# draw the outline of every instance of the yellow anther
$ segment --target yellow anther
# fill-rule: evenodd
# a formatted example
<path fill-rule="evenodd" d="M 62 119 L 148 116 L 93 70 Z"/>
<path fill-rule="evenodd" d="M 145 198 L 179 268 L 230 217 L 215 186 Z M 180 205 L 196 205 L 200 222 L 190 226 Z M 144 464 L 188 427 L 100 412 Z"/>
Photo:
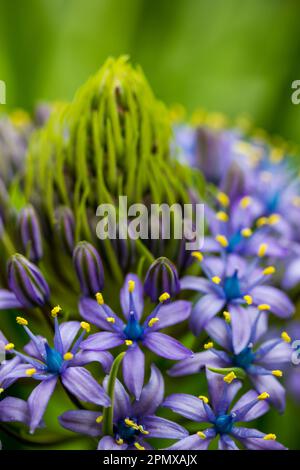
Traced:
<path fill-rule="evenodd" d="M 276 440 L 277 436 L 274 434 L 267 434 L 262 438 L 265 440 Z"/>
<path fill-rule="evenodd" d="M 237 378 L 235 373 L 232 371 L 226 375 L 223 379 L 226 383 L 230 384 L 231 382 Z"/>
<path fill-rule="evenodd" d="M 148 326 L 151 327 L 156 324 L 159 320 L 159 319 L 158 317 L 154 317 L 150 319 L 148 323 Z"/>
<path fill-rule="evenodd" d="M 59 305 L 55 306 L 51 311 L 51 315 L 53 318 L 57 317 L 58 313 L 61 312 L 62 309 L 61 308 Z"/>
<path fill-rule="evenodd" d="M 131 340 L 126 339 L 125 342 L 126 346 L 131 346 L 133 343 L 133 341 Z"/>
<path fill-rule="evenodd" d="M 15 345 L 13 343 L 9 343 L 7 344 L 6 344 L 4 349 L 7 351 L 9 351 L 13 349 L 14 349 Z"/>
<path fill-rule="evenodd" d="M 1 395 L 4 391 L 4 388 L 0 388 L 0 393 Z"/>
<path fill-rule="evenodd" d="M 89 333 L 91 328 L 89 323 L 83 321 L 83 322 L 80 323 L 81 328 L 85 330 L 88 334 Z"/>
<path fill-rule="evenodd" d="M 300 208 L 300 196 L 295 196 L 294 198 L 293 196 L 292 203 L 295 207 Z"/>
<path fill-rule="evenodd" d="M 159 296 L 159 302 L 163 303 L 164 302 L 170 299 L 170 294 L 166 292 L 165 292 Z"/>
<path fill-rule="evenodd" d="M 290 337 L 286 331 L 284 331 L 281 333 L 281 337 L 284 342 L 289 343 L 291 342 L 291 338 Z"/>
<path fill-rule="evenodd" d="M 277 377 L 281 377 L 283 376 L 283 372 L 280 370 L 273 370 L 272 373 L 273 376 Z"/>
<path fill-rule="evenodd" d="M 124 440 L 120 438 L 116 440 L 116 442 L 118 445 L 122 445 L 124 442 Z"/>
<path fill-rule="evenodd" d="M 226 237 L 224 235 L 218 234 L 215 238 L 215 239 L 222 247 L 226 248 L 228 245 L 228 241 Z"/>
<path fill-rule="evenodd" d="M 35 368 L 31 368 L 26 370 L 26 375 L 30 377 L 32 376 L 37 372 Z"/>
<path fill-rule="evenodd" d="M 202 253 L 201 253 L 197 251 L 193 251 L 191 254 L 192 256 L 200 262 L 204 261 L 203 260 L 203 256 Z"/>
<path fill-rule="evenodd" d="M 276 164 L 281 162 L 284 156 L 284 151 L 280 148 L 273 148 L 270 153 L 270 155 L 269 157 L 271 162 Z"/>
<path fill-rule="evenodd" d="M 227 323 L 230 323 L 231 319 L 231 316 L 229 312 L 228 311 L 224 311 L 223 314 L 224 318 Z"/>
<path fill-rule="evenodd" d="M 268 220 L 269 224 L 274 225 L 278 223 L 281 219 L 281 216 L 278 214 L 271 214 L 273 215 L 269 216 Z"/>
<path fill-rule="evenodd" d="M 65 353 L 63 357 L 64 359 L 64 360 L 68 361 L 73 359 L 74 355 L 70 352 L 66 352 L 68 353 Z"/>
<path fill-rule="evenodd" d="M 264 225 L 268 224 L 269 220 L 267 217 L 261 217 L 257 219 L 256 223 L 257 227 L 260 227 Z"/>
<path fill-rule="evenodd" d="M 227 214 L 223 211 L 220 211 L 216 213 L 216 217 L 219 221 L 226 222 L 230 219 L 229 218 Z"/>
<path fill-rule="evenodd" d="M 252 230 L 249 228 L 245 228 L 241 230 L 241 235 L 246 238 L 247 238 L 251 237 L 252 233 Z"/>
<path fill-rule="evenodd" d="M 250 196 L 247 196 L 243 197 L 240 201 L 240 205 L 242 209 L 246 209 L 251 203 L 252 202 L 252 198 Z"/>
<path fill-rule="evenodd" d="M 110 323 L 114 324 L 116 320 L 115 319 L 114 317 L 106 317 L 106 321 L 109 323 Z"/>
<path fill-rule="evenodd" d="M 259 257 L 261 257 L 265 256 L 266 253 L 268 248 L 268 244 L 264 243 L 260 244 L 258 251 L 258 253 L 257 253 Z"/>
<path fill-rule="evenodd" d="M 206 404 L 210 403 L 209 402 L 208 398 L 205 396 L 201 395 L 197 397 L 204 402 Z"/>
<path fill-rule="evenodd" d="M 127 426 L 132 428 L 136 430 L 139 430 L 139 427 L 135 422 L 128 418 L 127 417 L 124 421 Z"/>
<path fill-rule="evenodd" d="M 197 434 L 201 439 L 206 439 L 206 436 L 204 432 L 200 431 L 198 431 Z"/>
<path fill-rule="evenodd" d="M 217 197 L 217 199 L 222 206 L 226 207 L 228 206 L 230 201 L 228 195 L 223 192 L 219 192 L 216 197 Z"/>
<path fill-rule="evenodd" d="M 218 285 L 219 283 L 220 285 L 221 279 L 221 278 L 217 276 L 215 276 L 211 278 L 212 282 Z"/>
<path fill-rule="evenodd" d="M 246 302 L 248 305 L 252 305 L 253 301 L 253 300 L 251 295 L 244 295 L 244 297 L 243 297 Z"/>
<path fill-rule="evenodd" d="M 135 446 L 137 450 L 141 450 L 141 451 L 145 450 L 145 447 L 141 446 L 138 442 L 135 442 L 134 445 Z"/>
<path fill-rule="evenodd" d="M 268 266 L 270 267 L 266 267 L 263 271 L 263 275 L 271 275 L 275 273 L 276 271 L 276 270 L 274 266 Z"/>
<path fill-rule="evenodd" d="M 206 350 L 210 349 L 214 347 L 214 343 L 212 342 L 206 342 L 208 343 L 204 344 L 204 349 Z"/>
<path fill-rule="evenodd" d="M 26 326 L 28 325 L 28 321 L 25 318 L 21 317 L 16 317 L 16 322 L 21 325 Z"/>
<path fill-rule="evenodd" d="M 141 425 L 139 426 L 138 427 L 140 432 L 145 435 L 149 435 L 149 431 L 144 430 L 143 426 Z"/>
<path fill-rule="evenodd" d="M 104 304 L 104 300 L 103 295 L 99 292 L 97 293 L 96 293 L 95 297 L 97 302 L 99 305 L 103 305 Z"/>
<path fill-rule="evenodd" d="M 265 392 L 264 392 L 259 395 L 257 397 L 258 400 L 265 400 L 269 398 L 270 397 L 269 393 Z"/>
<path fill-rule="evenodd" d="M 263 311 L 270 310 L 271 308 L 269 304 L 259 304 L 261 305 L 257 305 L 259 306 L 257 307 L 259 311 Z"/>
<path fill-rule="evenodd" d="M 96 418 L 96 423 L 99 424 L 103 421 L 103 416 L 101 415 Z"/>
<path fill-rule="evenodd" d="M 131 294 L 134 290 L 135 288 L 135 281 L 131 280 L 129 280 L 128 283 L 128 290 Z"/>

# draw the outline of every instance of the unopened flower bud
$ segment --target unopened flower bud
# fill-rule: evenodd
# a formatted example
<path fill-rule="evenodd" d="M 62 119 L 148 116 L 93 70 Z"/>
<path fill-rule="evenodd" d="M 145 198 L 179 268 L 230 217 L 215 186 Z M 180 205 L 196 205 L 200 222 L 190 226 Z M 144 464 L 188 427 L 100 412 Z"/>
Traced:
<path fill-rule="evenodd" d="M 41 235 L 40 225 L 38 219 L 35 209 L 30 205 L 22 209 L 19 215 L 19 222 L 21 237 L 22 242 L 24 250 L 26 254 L 31 261 L 36 262 L 42 258 L 43 254 Z"/>
<path fill-rule="evenodd" d="M 87 297 L 94 297 L 97 292 L 102 292 L 104 285 L 104 274 L 102 262 L 99 254 L 95 248 L 89 243 L 83 240 L 82 242 L 78 243 L 74 250 L 73 257 L 73 261 L 80 284 L 82 294 Z"/>
<path fill-rule="evenodd" d="M 28 261 L 25 257 L 20 254 L 15 254 L 10 259 L 8 263 L 8 283 L 10 288 L 14 293 L 21 304 L 25 307 L 29 308 L 37 306 L 43 306 L 48 300 L 50 296 L 50 291 L 47 283 L 41 271 L 32 263 Z"/>
<path fill-rule="evenodd" d="M 55 213 L 56 221 L 56 227 L 59 238 L 63 244 L 65 248 L 69 253 L 73 253 L 74 245 L 74 240 L 75 222 L 73 213 L 71 209 L 65 206 L 62 206 L 57 209 Z"/>
<path fill-rule="evenodd" d="M 163 293 L 167 292 L 172 297 L 176 296 L 180 289 L 179 280 L 177 270 L 175 266 L 168 258 L 164 257 L 160 257 L 152 263 L 146 275 L 144 286 L 144 291 L 150 298 L 153 302 L 157 302 L 159 298 Z"/>

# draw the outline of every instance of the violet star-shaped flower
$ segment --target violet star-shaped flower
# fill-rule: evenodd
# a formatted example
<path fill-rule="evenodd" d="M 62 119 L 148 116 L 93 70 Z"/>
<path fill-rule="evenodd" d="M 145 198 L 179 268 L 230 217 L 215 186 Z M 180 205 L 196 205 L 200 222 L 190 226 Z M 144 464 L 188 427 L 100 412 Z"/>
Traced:
<path fill-rule="evenodd" d="M 225 309 L 231 313 L 233 323 L 238 322 L 240 313 L 239 305 L 254 304 L 261 310 L 270 310 L 277 316 L 281 318 L 288 318 L 294 313 L 294 306 L 285 293 L 272 286 L 264 285 L 266 281 L 275 270 L 273 266 L 262 269 L 257 266 L 257 259 L 248 264 L 244 259 L 234 254 L 229 255 L 225 260 L 218 257 L 211 257 L 206 260 L 202 260 L 203 256 L 199 253 L 195 253 L 201 262 L 201 266 L 206 277 L 186 276 L 181 279 L 181 290 L 189 289 L 197 291 L 204 294 L 194 305 L 190 320 L 190 326 L 194 334 L 197 335 L 205 328 L 209 321 L 221 311 Z"/>
<path fill-rule="evenodd" d="M 180 376 L 198 373 L 203 367 L 226 368 L 235 367 L 242 368 L 250 379 L 256 389 L 260 394 L 267 389 L 270 394 L 269 402 L 273 404 L 283 413 L 285 405 L 285 389 L 276 378 L 283 376 L 282 370 L 291 360 L 292 350 L 290 346 L 290 338 L 286 331 L 282 333 L 281 338 L 274 338 L 261 343 L 261 338 L 266 334 L 268 327 L 267 314 L 252 307 L 245 309 L 241 307 L 236 307 L 239 311 L 238 322 L 231 323 L 231 316 L 229 312 L 224 313 L 226 320 L 216 317 L 207 324 L 206 331 L 224 350 L 216 349 L 211 341 L 205 344 L 206 351 L 195 353 L 193 358 L 182 360 L 170 369 L 169 374 L 173 376 Z"/>
<path fill-rule="evenodd" d="M 98 303 L 94 300 L 83 298 L 80 302 L 80 312 L 82 317 L 105 331 L 94 334 L 81 343 L 82 350 L 95 351 L 104 351 L 125 344 L 127 349 L 122 365 L 124 381 L 129 391 L 138 399 L 141 393 L 144 380 L 144 354 L 138 345 L 141 344 L 160 356 L 173 360 L 179 360 L 191 356 L 192 352 L 175 339 L 157 331 L 163 328 L 182 322 L 189 317 L 191 310 L 191 302 L 179 301 L 163 304 L 170 296 L 166 293 L 160 297 L 160 302 L 149 316 L 148 315 L 143 323 L 140 322 L 143 312 L 144 305 L 143 296 L 143 285 L 136 275 L 130 274 L 125 277 L 125 282 L 120 294 L 120 301 L 126 322 L 120 319 L 105 303 L 101 294 L 97 295 Z"/>
<path fill-rule="evenodd" d="M 80 351 L 80 346 L 86 332 L 91 327 L 85 322 L 69 321 L 59 325 L 57 317 L 60 307 L 55 307 L 52 311 L 55 323 L 54 347 L 49 346 L 48 341 L 39 336 L 34 335 L 28 327 L 28 321 L 21 317 L 17 317 L 17 322 L 22 325 L 31 340 L 24 348 L 25 354 L 16 351 L 13 343 L 8 343 L 5 348 L 7 352 L 14 354 L 22 361 L 13 370 L 8 372 L 4 379 L 9 381 L 24 377 L 31 377 L 41 383 L 34 388 L 28 399 L 28 403 L 30 415 L 30 432 L 33 433 L 40 422 L 59 378 L 66 389 L 79 400 L 95 403 L 106 407 L 110 405 L 110 399 L 102 388 L 83 365 L 96 361 L 102 365 L 105 372 L 109 372 L 112 362 L 112 356 L 107 352 Z M 79 336 L 75 339 L 81 328 Z"/>
<path fill-rule="evenodd" d="M 207 371 L 206 373 L 208 382 L 209 398 L 205 396 L 196 397 L 188 394 L 174 394 L 166 398 L 162 405 L 191 420 L 200 423 L 209 423 L 210 426 L 191 435 L 172 445 L 168 450 L 207 450 L 212 440 L 219 436 L 218 449 L 223 450 L 239 450 L 235 441 L 239 442 L 248 450 L 285 450 L 284 446 L 276 441 L 276 434 L 266 434 L 258 430 L 237 425 L 241 422 L 249 422 L 256 419 L 266 413 L 269 407 L 266 401 L 269 397 L 267 391 L 259 395 L 253 390 L 248 391 L 231 407 L 232 402 L 241 386 L 240 382 L 235 380 L 234 373 L 224 376 Z"/>
<path fill-rule="evenodd" d="M 152 365 L 150 379 L 147 385 L 143 387 L 139 401 L 132 400 L 120 381 L 116 379 L 113 415 L 113 436 L 103 436 L 102 429 L 102 415 L 95 411 L 79 410 L 66 411 L 59 419 L 61 425 L 69 430 L 94 437 L 102 436 L 98 445 L 98 450 L 136 450 L 151 449 L 151 446 L 144 440 L 147 438 L 157 438 L 180 439 L 185 438 L 188 434 L 186 430 L 181 426 L 170 420 L 159 417 L 155 415 L 156 411 L 163 401 L 164 395 L 164 383 L 162 375 L 158 368 Z M 107 383 L 107 377 L 104 381 L 105 386 Z"/>

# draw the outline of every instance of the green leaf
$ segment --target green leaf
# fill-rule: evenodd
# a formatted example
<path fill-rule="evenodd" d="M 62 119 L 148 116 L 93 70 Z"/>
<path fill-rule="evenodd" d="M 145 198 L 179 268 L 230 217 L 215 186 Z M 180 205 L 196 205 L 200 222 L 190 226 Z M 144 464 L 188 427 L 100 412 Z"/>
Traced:
<path fill-rule="evenodd" d="M 244 378 L 245 380 L 246 375 L 245 371 L 241 368 L 237 367 L 225 368 L 220 368 L 208 367 L 209 370 L 216 373 L 224 375 L 224 376 L 232 372 L 236 375 L 236 377 L 243 380 Z"/>
<path fill-rule="evenodd" d="M 113 436 L 113 418 L 114 398 L 115 384 L 120 365 L 125 355 L 125 352 L 123 352 L 117 356 L 113 363 L 110 373 L 108 383 L 108 387 L 107 392 L 111 400 L 111 405 L 109 408 L 105 408 L 103 414 L 103 435 L 108 435 Z"/>

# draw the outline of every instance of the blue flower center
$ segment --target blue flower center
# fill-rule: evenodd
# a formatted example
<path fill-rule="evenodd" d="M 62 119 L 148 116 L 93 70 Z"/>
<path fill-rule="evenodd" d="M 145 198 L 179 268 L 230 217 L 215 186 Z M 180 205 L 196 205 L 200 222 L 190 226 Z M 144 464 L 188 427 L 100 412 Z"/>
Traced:
<path fill-rule="evenodd" d="M 276 212 L 280 199 L 280 192 L 278 191 L 276 191 L 267 198 L 266 205 L 267 211 L 268 213 L 272 213 Z"/>
<path fill-rule="evenodd" d="M 254 353 L 250 347 L 246 347 L 238 354 L 234 356 L 232 360 L 234 365 L 241 368 L 246 369 L 251 365 L 255 357 Z"/>
<path fill-rule="evenodd" d="M 114 432 L 117 439 L 120 438 L 127 442 L 127 444 L 132 444 L 136 441 L 135 437 L 140 434 L 140 431 L 131 427 L 127 425 L 123 419 L 121 421 L 120 419 L 114 429 Z M 136 423 L 136 419 L 132 418 L 130 418 L 130 420 Z"/>
<path fill-rule="evenodd" d="M 224 281 L 224 290 L 227 300 L 231 300 L 234 299 L 239 298 L 242 296 L 240 288 L 240 283 L 238 277 L 238 271 L 236 270 L 232 276 L 227 276 Z"/>
<path fill-rule="evenodd" d="M 62 356 L 56 349 L 52 348 L 46 343 L 45 345 L 46 353 L 46 361 L 47 371 L 51 373 L 58 374 L 61 372 L 61 368 L 64 361 Z"/>
<path fill-rule="evenodd" d="M 220 414 L 222 415 L 217 416 L 214 423 L 214 427 L 216 432 L 220 434 L 229 434 L 231 431 L 233 427 L 233 419 L 231 415 L 224 414 Z"/>
<path fill-rule="evenodd" d="M 126 336 L 126 340 L 127 339 L 134 341 L 142 340 L 144 332 L 144 328 L 139 324 L 138 320 L 136 320 L 134 313 L 130 313 L 128 322 L 123 331 Z"/>
<path fill-rule="evenodd" d="M 240 231 L 238 231 L 230 237 L 228 241 L 228 245 L 226 249 L 227 252 L 230 253 L 234 252 L 237 247 L 244 238 L 243 237 Z"/>

